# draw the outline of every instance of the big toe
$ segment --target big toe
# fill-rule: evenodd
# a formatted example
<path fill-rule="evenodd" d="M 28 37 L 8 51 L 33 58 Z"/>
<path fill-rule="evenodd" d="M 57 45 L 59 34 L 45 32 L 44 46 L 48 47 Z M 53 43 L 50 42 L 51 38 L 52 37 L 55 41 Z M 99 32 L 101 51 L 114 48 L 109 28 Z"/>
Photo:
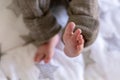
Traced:
<path fill-rule="evenodd" d="M 49 63 L 52 58 L 54 54 L 52 51 L 51 53 L 47 53 L 44 59 L 45 64 L 46 63 Z"/>
<path fill-rule="evenodd" d="M 71 22 L 69 24 L 68 22 L 68 26 L 67 24 L 65 31 L 65 34 L 69 34 L 68 35 L 73 33 L 75 27 L 75 23 Z"/>

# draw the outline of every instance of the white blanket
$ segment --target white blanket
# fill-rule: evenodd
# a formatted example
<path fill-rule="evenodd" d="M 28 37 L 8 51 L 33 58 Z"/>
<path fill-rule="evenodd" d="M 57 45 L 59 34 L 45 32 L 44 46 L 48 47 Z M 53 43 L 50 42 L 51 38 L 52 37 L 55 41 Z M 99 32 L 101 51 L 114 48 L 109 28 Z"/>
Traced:
<path fill-rule="evenodd" d="M 93 61 L 93 63 L 89 65 L 85 71 L 85 80 L 120 80 L 120 75 L 119 77 L 120 71 L 120 17 L 119 19 L 120 15 L 120 0 L 99 0 L 100 16 L 100 32 L 96 41 L 92 46 L 90 50 L 89 49 L 90 55 L 89 55 L 90 57 Z M 84 59 L 87 60 L 87 59 L 88 58 Z"/>
<path fill-rule="evenodd" d="M 120 12 L 120 1 L 118 0 L 99 0 L 100 16 L 100 32 L 96 41 L 91 47 L 87 49 L 79 56 L 73 59 L 71 59 L 65 56 L 63 52 L 63 43 L 62 45 L 61 41 L 55 50 L 55 55 L 52 60 L 49 64 L 45 64 L 42 62 L 39 64 L 34 63 L 33 60 L 34 54 L 36 50 L 36 48 L 31 44 L 30 44 L 26 46 L 22 46 L 23 43 L 24 45 L 24 41 L 19 37 L 21 35 L 28 34 L 28 31 L 24 26 L 21 16 L 17 17 L 10 9 L 6 8 L 11 4 L 12 0 L 0 0 L 0 40 L 2 51 L 1 49 L 2 54 L 0 60 L 0 80 L 120 80 L 120 75 L 119 77 L 120 71 L 120 41 Z M 64 24 L 61 26 L 65 25 L 64 21 L 60 22 L 62 20 L 58 20 L 59 23 Z M 60 18 L 63 15 L 59 15 Z M 65 19 L 69 17 L 67 17 L 62 18 Z"/>

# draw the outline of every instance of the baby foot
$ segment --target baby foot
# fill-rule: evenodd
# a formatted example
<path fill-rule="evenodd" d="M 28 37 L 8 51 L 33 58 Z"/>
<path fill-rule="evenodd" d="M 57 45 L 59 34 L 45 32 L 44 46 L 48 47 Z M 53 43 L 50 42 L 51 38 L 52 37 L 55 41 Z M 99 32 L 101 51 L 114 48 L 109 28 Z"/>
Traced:
<path fill-rule="evenodd" d="M 74 57 L 78 56 L 83 49 L 84 45 L 84 41 L 83 37 L 81 33 L 81 31 L 82 30 L 78 29 L 74 32 L 73 33 L 75 26 L 76 25 L 72 22 L 70 22 L 67 26 L 64 33 L 63 38 L 63 39 L 65 46 L 64 51 L 66 55 L 70 57 Z"/>
<path fill-rule="evenodd" d="M 42 60 L 46 63 L 50 62 L 50 61 L 52 58 L 54 54 L 54 49 L 56 46 L 58 42 L 59 38 L 59 36 L 57 35 L 55 36 L 51 39 L 50 38 L 50 42 L 49 40 L 48 42 L 44 44 L 39 47 L 36 54 L 35 55 L 34 61 L 37 62 L 43 61 Z"/>

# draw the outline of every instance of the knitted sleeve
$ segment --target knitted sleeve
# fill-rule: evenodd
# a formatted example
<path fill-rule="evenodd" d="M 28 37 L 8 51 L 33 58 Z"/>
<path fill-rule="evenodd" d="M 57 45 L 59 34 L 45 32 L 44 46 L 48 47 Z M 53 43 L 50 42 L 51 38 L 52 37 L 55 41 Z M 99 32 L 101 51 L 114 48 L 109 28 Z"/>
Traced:
<path fill-rule="evenodd" d="M 79 28 L 82 30 L 82 34 L 85 41 L 85 47 L 91 45 L 95 40 L 97 36 L 99 27 L 98 26 L 98 9 L 97 0 L 71 0 L 71 1 L 68 8 L 69 20 L 70 23 L 71 21 L 75 22 L 76 26 L 76 29 Z"/>
<path fill-rule="evenodd" d="M 59 32 L 61 28 L 60 25 L 59 26 L 55 18 L 52 14 L 49 9 L 50 1 L 51 0 L 17 0 L 18 2 L 18 6 L 19 6 L 21 11 L 23 15 L 24 24 L 25 23 L 27 28 L 29 29 L 30 33 L 29 38 L 30 36 L 32 40 L 33 39 L 37 45 L 40 44 L 41 44 L 47 41 L 52 37 Z"/>

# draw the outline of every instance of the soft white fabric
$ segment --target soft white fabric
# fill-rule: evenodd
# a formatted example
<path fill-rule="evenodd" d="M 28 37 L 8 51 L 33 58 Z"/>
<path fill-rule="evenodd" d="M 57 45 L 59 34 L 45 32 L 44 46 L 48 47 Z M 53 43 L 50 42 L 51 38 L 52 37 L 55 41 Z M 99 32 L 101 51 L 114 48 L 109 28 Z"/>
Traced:
<path fill-rule="evenodd" d="M 62 50 L 63 50 L 63 43 L 62 45 L 61 41 L 55 50 L 55 55 L 50 64 L 44 64 L 43 62 L 39 64 L 34 63 L 33 60 L 34 54 L 36 50 L 36 49 L 32 44 L 25 46 L 20 46 L 25 43 L 24 42 L 19 36 L 20 35 L 28 34 L 29 31 L 26 29 L 24 24 L 23 23 L 21 16 L 17 17 L 15 16 L 13 12 L 6 8 L 11 2 L 11 0 L 0 0 L 0 43 L 2 43 L 2 51 L 4 55 L 2 57 L 0 61 L 0 80 L 9 80 L 9 78 L 12 80 L 20 80 L 18 79 L 25 80 L 48 80 L 47 77 L 51 80 L 84 80 L 85 77 L 85 80 L 120 80 L 120 75 L 119 77 L 120 71 L 120 21 L 120 0 L 99 0 L 100 16 L 100 32 L 96 41 L 92 46 L 85 50 L 83 56 L 82 55 L 77 57 L 78 58 L 71 59 L 65 56 Z M 64 26 L 66 21 L 60 22 L 63 19 L 68 19 L 68 17 L 64 18 L 57 19 L 57 21 L 61 23 L 63 27 Z M 60 9 L 63 10 L 63 13 L 66 14 L 66 11 L 65 13 L 61 6 Z M 58 14 L 54 16 L 61 16 L 63 15 L 59 14 Z M 84 69 L 84 64 L 85 66 L 85 72 Z M 85 75 L 82 74 L 86 73 L 85 74 Z M 84 58 L 84 63 L 83 61 Z"/>
<path fill-rule="evenodd" d="M 25 28 L 25 24 L 24 24 L 22 19 L 22 15 L 18 16 L 15 15 L 13 11 L 11 11 L 10 7 L 7 7 L 11 4 L 12 0 L 0 0 L 0 42 L 2 50 L 1 49 L 2 56 L 0 62 L 0 80 L 84 80 L 83 78 L 84 70 L 84 66 L 83 59 L 82 55 L 81 55 L 76 58 L 71 59 L 66 56 L 63 52 L 63 46 L 62 42 L 59 43 L 55 50 L 55 55 L 49 64 L 45 64 L 42 62 L 38 64 L 39 63 L 34 63 L 33 58 L 35 54 L 36 50 L 36 48 L 35 46 L 31 44 L 24 46 L 22 45 L 25 43 L 23 39 L 19 36 L 27 34 L 30 32 Z M 58 13 L 58 11 L 53 12 L 56 18 L 57 16 L 57 21 L 63 26 L 66 24 L 68 17 L 63 7 L 59 7 L 60 13 Z M 66 16 L 61 15 L 61 13 L 65 15 Z M 63 20 L 62 21 L 62 22 L 59 21 Z M 64 18 L 61 18 L 62 17 Z"/>
<path fill-rule="evenodd" d="M 119 43 L 120 39 L 120 17 L 119 19 L 120 15 L 120 0 L 99 0 L 100 16 L 100 32 L 96 41 L 91 47 L 90 52 L 90 58 L 95 62 L 91 64 L 89 64 L 89 65 L 85 71 L 85 80 L 120 80 L 120 75 L 119 77 L 120 71 L 120 41 Z M 87 59 L 86 57 L 85 61 Z"/>

